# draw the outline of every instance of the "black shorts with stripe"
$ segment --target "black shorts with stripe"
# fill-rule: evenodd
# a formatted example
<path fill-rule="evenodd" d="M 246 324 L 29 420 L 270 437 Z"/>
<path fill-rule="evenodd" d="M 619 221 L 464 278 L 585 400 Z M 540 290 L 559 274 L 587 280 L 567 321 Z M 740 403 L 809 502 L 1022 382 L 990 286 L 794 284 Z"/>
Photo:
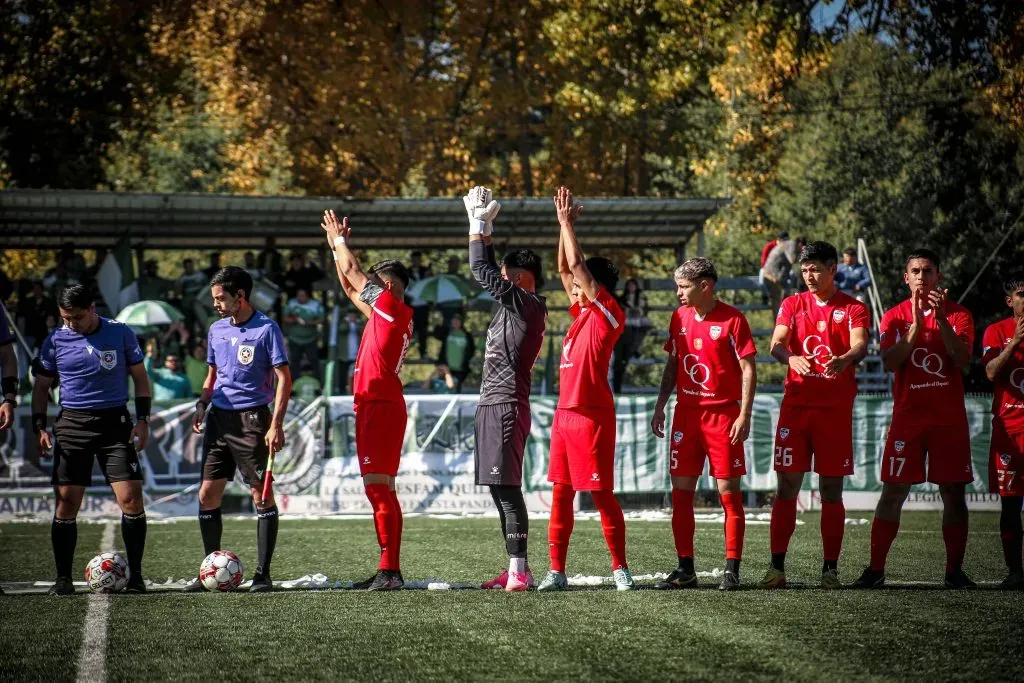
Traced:
<path fill-rule="evenodd" d="M 269 448 L 264 440 L 271 423 L 271 411 L 265 406 L 239 410 L 227 410 L 211 406 L 207 419 L 203 447 L 202 480 L 233 479 L 237 468 L 243 480 L 250 488 L 261 488 L 269 456 Z"/>
<path fill-rule="evenodd" d="M 532 423 L 529 406 L 515 402 L 478 406 L 475 419 L 475 481 L 477 485 L 519 486 L 522 482 L 525 445 Z"/>
<path fill-rule="evenodd" d="M 87 410 L 61 409 L 54 426 L 54 463 L 51 481 L 53 485 L 89 486 L 92 482 L 93 461 L 98 459 L 100 469 L 108 484 L 112 482 L 143 480 L 142 468 L 138 455 L 131 441 L 132 421 L 126 406 L 107 409 Z"/>

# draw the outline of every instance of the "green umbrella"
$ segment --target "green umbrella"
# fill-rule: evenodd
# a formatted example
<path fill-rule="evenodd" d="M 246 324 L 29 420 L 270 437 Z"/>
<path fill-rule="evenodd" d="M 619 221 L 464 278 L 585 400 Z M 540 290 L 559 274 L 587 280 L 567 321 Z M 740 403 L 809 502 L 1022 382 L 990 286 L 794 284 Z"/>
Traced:
<path fill-rule="evenodd" d="M 116 320 L 134 327 L 146 327 L 168 325 L 176 321 L 184 319 L 184 315 L 177 309 L 166 302 L 154 300 L 141 301 L 128 305 L 117 314 Z"/>
<path fill-rule="evenodd" d="M 467 297 L 470 293 L 469 285 L 462 277 L 444 274 L 425 278 L 414 283 L 407 289 L 407 293 L 412 299 L 426 303 L 440 303 L 460 301 Z"/>

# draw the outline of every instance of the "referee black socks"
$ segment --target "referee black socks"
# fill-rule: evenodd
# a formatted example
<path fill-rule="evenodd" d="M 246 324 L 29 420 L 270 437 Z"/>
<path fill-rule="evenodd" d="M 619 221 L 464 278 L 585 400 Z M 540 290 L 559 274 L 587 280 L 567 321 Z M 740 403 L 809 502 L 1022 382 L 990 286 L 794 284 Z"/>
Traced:
<path fill-rule="evenodd" d="M 145 511 L 136 515 L 122 514 L 121 529 L 129 567 L 133 580 L 141 580 L 141 566 L 147 531 L 147 521 Z"/>
<path fill-rule="evenodd" d="M 72 576 L 72 567 L 74 554 L 77 541 L 77 519 L 61 519 L 54 516 L 51 525 L 51 539 L 58 578 Z"/>
<path fill-rule="evenodd" d="M 222 532 L 222 519 L 221 508 L 207 510 L 200 509 L 198 515 L 200 530 L 204 547 L 204 557 L 209 555 L 213 552 L 220 549 Z"/>
<path fill-rule="evenodd" d="M 258 562 L 257 573 L 262 576 L 269 576 L 269 569 L 277 538 L 279 521 L 278 508 L 275 506 L 258 511 L 258 523 L 257 527 L 258 537 Z"/>

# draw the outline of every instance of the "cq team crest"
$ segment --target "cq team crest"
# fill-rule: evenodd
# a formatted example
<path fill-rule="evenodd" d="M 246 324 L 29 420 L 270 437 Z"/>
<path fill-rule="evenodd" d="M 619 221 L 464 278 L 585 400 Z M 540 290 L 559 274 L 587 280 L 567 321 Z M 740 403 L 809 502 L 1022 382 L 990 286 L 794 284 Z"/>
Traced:
<path fill-rule="evenodd" d="M 720 338 L 722 331 L 722 326 L 711 326 L 709 330 L 709 334 L 712 340 L 717 340 Z"/>
<path fill-rule="evenodd" d="M 1006 453 L 1000 453 L 999 458 L 1001 463 L 1004 467 L 1009 466 L 1011 460 L 1011 456 Z"/>
<path fill-rule="evenodd" d="M 840 324 L 843 320 L 845 316 L 845 311 L 839 309 L 835 309 L 832 314 L 833 320 L 836 324 Z"/>
<path fill-rule="evenodd" d="M 240 364 L 246 366 L 250 365 L 253 361 L 254 357 L 254 347 L 250 345 L 239 345 L 237 353 L 237 359 Z"/>
<path fill-rule="evenodd" d="M 694 340 L 693 344 L 695 349 L 697 350 L 701 350 L 703 345 L 703 343 L 702 339 L 698 338 Z"/>
<path fill-rule="evenodd" d="M 897 453 L 902 453 L 905 447 L 905 442 L 900 440 L 896 440 L 894 445 Z"/>
<path fill-rule="evenodd" d="M 779 429 L 779 435 L 782 440 L 786 440 L 790 434 L 790 430 L 784 427 Z"/>
<path fill-rule="evenodd" d="M 100 363 L 103 368 L 107 370 L 113 369 L 117 364 L 117 354 L 116 350 L 103 350 L 100 355 Z"/>
<path fill-rule="evenodd" d="M 676 431 L 675 433 L 674 431 L 672 438 L 674 443 L 678 444 L 682 441 L 683 437 L 683 433 L 680 431 Z"/>
<path fill-rule="evenodd" d="M 822 320 L 818 320 L 820 321 L 817 321 L 817 330 L 820 332 L 824 332 L 826 329 L 827 325 L 826 321 Z"/>

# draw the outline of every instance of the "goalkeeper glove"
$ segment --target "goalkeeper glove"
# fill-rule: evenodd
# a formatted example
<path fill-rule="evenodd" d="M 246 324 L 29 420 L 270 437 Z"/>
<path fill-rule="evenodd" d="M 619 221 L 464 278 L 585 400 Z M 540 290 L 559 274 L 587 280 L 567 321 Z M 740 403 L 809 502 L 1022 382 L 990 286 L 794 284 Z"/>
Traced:
<path fill-rule="evenodd" d="M 491 190 L 481 186 L 476 186 L 469 191 L 463 199 L 469 219 L 469 234 L 488 236 L 493 232 L 493 221 L 502 207 L 497 201 L 493 200 Z"/>

